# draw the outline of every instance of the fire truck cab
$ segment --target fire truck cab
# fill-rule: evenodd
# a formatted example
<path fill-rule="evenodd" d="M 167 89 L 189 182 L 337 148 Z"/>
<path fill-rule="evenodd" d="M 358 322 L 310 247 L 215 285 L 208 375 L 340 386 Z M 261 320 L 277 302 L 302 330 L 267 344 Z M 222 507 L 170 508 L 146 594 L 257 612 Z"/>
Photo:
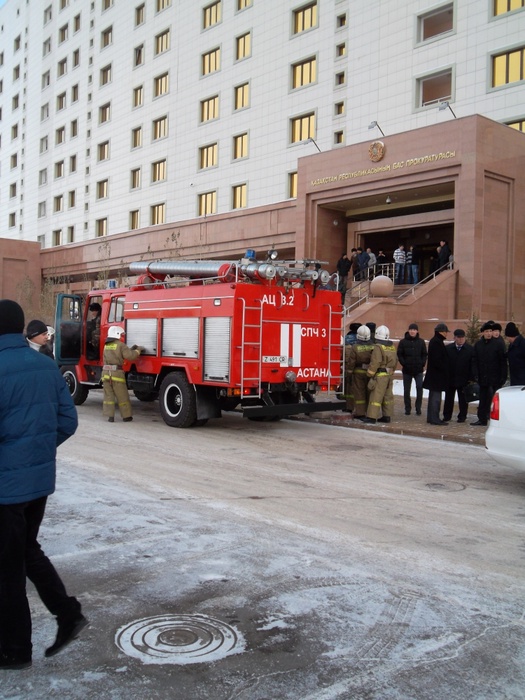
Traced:
<path fill-rule="evenodd" d="M 342 310 L 340 293 L 330 290 L 332 279 L 317 261 L 290 261 L 257 263 L 252 257 L 239 261 L 166 261 L 130 264 L 131 275 L 141 274 L 135 284 L 125 288 L 94 289 L 85 298 L 72 294 L 60 294 L 57 299 L 55 355 L 76 404 L 83 404 L 90 390 L 101 387 L 104 345 L 110 326 L 119 325 L 126 330 L 125 342 L 129 346 L 140 346 L 145 349 L 135 361 L 124 365 L 128 386 L 140 401 L 158 401 L 164 422 L 173 427 L 190 427 L 220 416 L 222 411 L 240 408 L 245 416 L 255 420 L 274 420 L 287 415 L 345 408 L 343 401 L 316 401 L 315 396 L 335 389 L 342 381 Z M 101 307 L 100 318 L 93 318 L 89 308 L 95 302 Z"/>

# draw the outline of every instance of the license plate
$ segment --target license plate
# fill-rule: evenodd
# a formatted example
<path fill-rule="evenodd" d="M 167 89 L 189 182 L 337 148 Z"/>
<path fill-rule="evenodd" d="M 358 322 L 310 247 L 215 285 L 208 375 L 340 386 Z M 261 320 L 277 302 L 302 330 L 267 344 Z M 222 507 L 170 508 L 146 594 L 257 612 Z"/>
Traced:
<path fill-rule="evenodd" d="M 283 363 L 287 361 L 287 357 L 282 355 L 280 356 L 263 356 L 262 358 L 262 362 L 265 363 Z"/>

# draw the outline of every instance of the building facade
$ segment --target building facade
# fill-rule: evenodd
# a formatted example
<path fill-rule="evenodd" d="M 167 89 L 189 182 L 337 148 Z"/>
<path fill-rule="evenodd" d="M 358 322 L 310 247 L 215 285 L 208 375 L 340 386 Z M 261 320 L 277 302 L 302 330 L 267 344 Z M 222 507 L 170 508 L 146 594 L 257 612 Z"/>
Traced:
<path fill-rule="evenodd" d="M 238 257 L 246 246 L 263 250 L 275 244 L 288 256 L 323 257 L 333 266 L 343 247 L 361 241 L 393 250 L 396 246 L 372 221 L 370 193 L 382 196 L 386 179 L 379 163 L 364 177 L 347 176 L 347 189 L 324 200 L 317 194 L 335 186 L 324 179 L 364 169 L 358 149 L 376 142 L 385 146 L 382 163 L 390 166 L 392 178 L 419 171 L 408 160 L 449 151 L 466 153 L 456 139 L 468 136 L 468 118 L 476 114 L 505 126 L 487 130 L 521 153 L 525 123 L 525 0 L 405 0 L 402 4 L 380 0 L 312 0 L 303 3 L 284 0 L 224 0 L 193 2 L 178 0 L 51 0 L 8 0 L 0 10 L 0 217 L 2 238 L 40 242 L 43 273 L 81 286 L 100 278 L 124 274 L 127 262 L 138 257 Z M 444 183 L 438 194 L 426 188 L 416 196 L 444 223 L 442 233 L 455 240 L 456 261 L 461 259 L 457 210 L 473 211 L 477 199 L 457 197 L 457 181 Z M 405 217 L 416 215 L 408 203 L 404 210 L 397 204 L 392 230 L 400 231 Z M 398 198 L 412 190 L 396 178 Z M 399 160 L 389 160 L 395 142 Z M 377 218 L 393 218 L 380 207 Z M 458 314 L 471 302 L 458 302 Z M 518 182 L 512 187 L 519 201 Z"/>

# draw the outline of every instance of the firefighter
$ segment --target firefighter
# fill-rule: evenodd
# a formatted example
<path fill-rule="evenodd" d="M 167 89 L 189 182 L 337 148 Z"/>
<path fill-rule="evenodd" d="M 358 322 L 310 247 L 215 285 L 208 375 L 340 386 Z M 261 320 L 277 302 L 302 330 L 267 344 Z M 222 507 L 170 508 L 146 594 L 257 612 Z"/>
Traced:
<path fill-rule="evenodd" d="M 363 419 L 366 415 L 368 399 L 368 392 L 367 385 L 369 381 L 367 374 L 372 353 L 374 347 L 370 340 L 371 334 L 370 329 L 365 325 L 360 325 L 357 331 L 357 343 L 352 345 L 348 349 L 346 367 L 347 373 L 351 374 L 353 401 L 354 399 L 354 418 Z"/>
<path fill-rule="evenodd" d="M 145 348 L 138 346 L 128 347 L 121 339 L 125 334 L 125 330 L 119 326 L 111 326 L 108 331 L 108 335 L 105 344 L 103 356 L 104 361 L 102 379 L 104 392 L 103 415 L 108 417 L 108 422 L 114 422 L 115 408 L 117 403 L 123 422 L 129 422 L 133 420 L 131 407 L 125 374 L 122 368 L 124 360 L 134 361 Z"/>
<path fill-rule="evenodd" d="M 375 343 L 367 373 L 369 379 L 368 386 L 370 393 L 367 413 L 362 422 L 374 424 L 379 420 L 379 422 L 390 423 L 394 408 L 393 385 L 393 376 L 397 363 L 397 354 L 394 344 L 389 339 L 389 328 L 381 324 L 377 329 L 375 335 Z M 378 416 L 382 410 L 382 417 Z"/>
<path fill-rule="evenodd" d="M 340 396 L 346 400 L 346 407 L 343 412 L 353 413 L 354 409 L 354 399 L 352 381 L 352 377 L 353 367 L 349 369 L 348 364 L 350 356 L 350 347 L 357 343 L 357 331 L 360 326 L 360 323 L 351 323 L 349 329 L 349 330 L 344 339 L 344 362 L 345 384 L 345 393 Z"/>

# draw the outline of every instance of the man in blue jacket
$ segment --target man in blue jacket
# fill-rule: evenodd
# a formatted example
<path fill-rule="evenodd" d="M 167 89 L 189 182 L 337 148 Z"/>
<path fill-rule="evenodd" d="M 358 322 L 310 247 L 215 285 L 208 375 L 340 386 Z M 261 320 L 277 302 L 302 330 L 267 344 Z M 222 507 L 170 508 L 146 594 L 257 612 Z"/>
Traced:
<path fill-rule="evenodd" d="M 3 299 L 0 303 L 0 613 L 0 669 L 21 669 L 30 667 L 32 658 L 31 617 L 26 592 L 26 577 L 31 580 L 43 602 L 57 620 L 58 628 L 56 640 L 45 652 L 46 657 L 52 656 L 73 640 L 88 623 L 76 598 L 69 596 L 58 574 L 37 541 L 38 531 L 44 515 L 47 497 L 55 491 L 56 448 L 76 431 L 78 421 L 76 410 L 65 382 L 57 366 L 52 359 L 31 349 L 23 335 L 24 317 L 22 308 L 13 300 Z"/>

